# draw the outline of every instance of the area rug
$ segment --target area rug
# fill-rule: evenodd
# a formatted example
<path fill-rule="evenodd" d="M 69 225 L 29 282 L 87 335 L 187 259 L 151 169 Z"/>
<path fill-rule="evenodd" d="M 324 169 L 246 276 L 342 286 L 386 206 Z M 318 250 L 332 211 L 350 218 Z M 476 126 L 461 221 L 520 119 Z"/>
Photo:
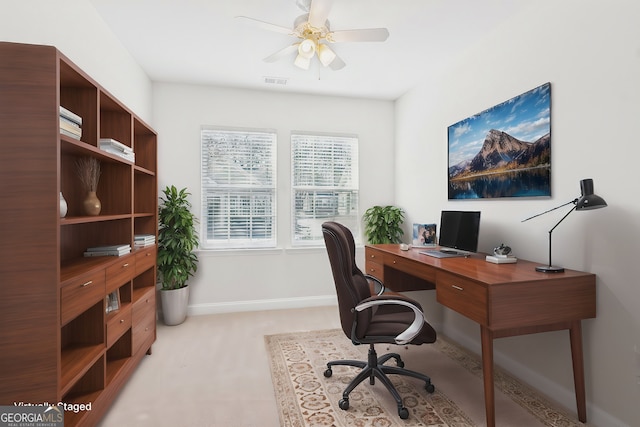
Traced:
<path fill-rule="evenodd" d="M 265 336 L 275 394 L 282 427 L 380 427 L 403 426 L 456 427 L 485 425 L 483 396 L 481 391 L 482 375 L 481 361 L 478 356 L 456 345 L 440 335 L 436 344 L 418 346 L 376 345 L 379 355 L 391 351 L 399 353 L 409 369 L 417 370 L 431 376 L 437 391 L 431 394 L 425 391 L 424 382 L 408 377 L 393 375 L 389 377 L 402 397 L 405 406 L 409 411 L 409 419 L 399 419 L 396 403 L 379 380 L 372 387 L 366 379 L 350 395 L 348 411 L 340 409 L 338 403 L 346 386 L 357 373 L 357 367 L 333 366 L 333 375 L 328 378 L 323 376 L 327 361 L 341 359 L 367 360 L 368 345 L 354 346 L 339 329 L 327 330 Z M 496 400 L 501 392 L 517 412 L 501 424 L 498 412 L 502 409 L 496 402 L 497 425 L 522 426 L 576 427 L 583 425 L 547 400 L 534 390 L 496 367 L 495 372 Z M 458 386 L 460 393 L 449 386 L 448 396 L 444 394 L 430 369 L 440 371 L 440 366 L 453 366 L 458 372 L 446 371 L 447 378 L 461 375 L 463 387 Z M 466 384 L 479 382 L 471 400 L 475 401 L 474 410 L 467 408 L 470 398 L 464 398 Z"/>

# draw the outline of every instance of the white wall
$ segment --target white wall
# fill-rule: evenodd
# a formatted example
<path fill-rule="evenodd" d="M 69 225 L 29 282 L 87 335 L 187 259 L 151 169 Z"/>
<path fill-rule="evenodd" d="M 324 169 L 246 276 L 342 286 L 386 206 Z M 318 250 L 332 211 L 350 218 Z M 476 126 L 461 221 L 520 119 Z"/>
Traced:
<path fill-rule="evenodd" d="M 191 283 L 190 313 L 202 313 L 287 307 L 335 303 L 335 292 L 324 246 L 317 249 L 294 249 L 290 247 L 290 131 L 311 131 L 356 134 L 359 138 L 361 211 L 376 203 L 392 203 L 394 184 L 393 170 L 394 104 L 388 101 L 373 101 L 334 97 L 311 96 L 178 84 L 154 83 L 154 117 L 159 137 L 159 189 L 170 185 L 191 190 L 193 206 L 199 211 L 201 205 L 200 166 L 200 130 L 203 125 L 271 129 L 277 131 L 278 219 L 277 226 L 278 248 L 274 250 L 236 251 L 199 251 L 199 269 Z"/>
<path fill-rule="evenodd" d="M 640 359 L 634 355 L 634 346 L 640 347 L 640 292 L 638 284 L 640 269 L 636 256 L 640 251 L 640 201 L 632 196 L 638 181 L 636 165 L 639 158 L 638 127 L 640 112 L 640 4 L 632 0 L 598 1 L 537 1 L 528 12 L 506 23 L 488 39 L 480 41 L 446 68 L 446 72 L 409 92 L 396 103 L 396 202 L 409 212 L 408 222 L 438 222 L 442 208 L 482 210 L 480 249 L 487 252 L 503 241 L 508 243 L 519 257 L 545 263 L 547 255 L 547 232 L 567 210 L 561 210 L 522 224 L 521 219 L 566 202 L 580 195 L 579 179 L 594 178 L 595 192 L 608 201 L 609 207 L 602 210 L 572 213 L 553 233 L 553 264 L 595 273 L 597 277 L 597 319 L 583 321 L 586 378 L 589 420 L 599 426 L 640 426 L 640 383 Z M 552 197 L 522 200 L 512 199 L 457 201 L 447 201 L 447 126 L 549 81 L 552 94 Z M 575 408 L 567 331 L 496 340 L 497 361 L 570 408 Z M 445 332 L 480 352 L 478 326 L 447 309 L 443 323 Z M 415 170 L 424 171 L 425 158 L 431 166 L 429 186 L 417 185 Z"/>
<path fill-rule="evenodd" d="M 88 0 L 24 0 L 26 1 L 3 1 L 0 16 L 0 41 L 50 45 L 54 46 L 70 59 L 99 84 L 151 126 L 151 81 L 105 24 Z"/>

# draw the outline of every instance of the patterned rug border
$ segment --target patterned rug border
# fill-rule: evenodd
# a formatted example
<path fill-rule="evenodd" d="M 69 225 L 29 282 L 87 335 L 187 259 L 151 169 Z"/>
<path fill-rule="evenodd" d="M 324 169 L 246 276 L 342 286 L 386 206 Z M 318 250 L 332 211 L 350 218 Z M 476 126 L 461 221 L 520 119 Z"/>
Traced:
<path fill-rule="evenodd" d="M 265 335 L 264 340 L 269 356 L 269 362 L 282 427 L 305 427 L 305 417 L 318 416 L 310 425 L 335 425 L 331 419 L 344 417 L 343 426 L 361 426 L 362 421 L 358 422 L 358 416 L 373 416 L 371 425 L 388 426 L 388 419 L 376 419 L 374 414 L 352 414 L 342 417 L 341 410 L 337 408 L 337 402 L 331 402 L 331 407 L 327 409 L 328 419 L 322 419 L 322 415 L 310 414 L 308 409 L 317 406 L 327 405 L 327 402 L 315 402 L 305 401 L 306 411 L 295 399 L 286 397 L 296 396 L 293 381 L 278 381 L 277 374 L 284 369 L 291 375 L 284 360 L 283 351 L 287 351 L 303 360 L 303 355 L 297 355 L 297 344 L 301 336 L 323 338 L 343 335 L 340 329 L 321 330 Z M 410 419 L 401 421 L 403 426 L 474 426 L 473 422 L 446 396 L 438 392 L 428 395 L 429 403 L 424 396 L 426 393 L 408 398 L 403 394 L 416 387 L 405 386 L 403 377 L 391 376 L 394 384 L 402 389 L 403 399 L 411 414 Z M 558 407 L 545 398 L 536 390 L 515 378 L 499 367 L 494 366 L 495 387 L 546 426 L 553 427 L 578 427 L 584 425 L 561 411 Z M 429 344 L 473 375 L 482 379 L 482 368 L 480 356 L 454 343 L 440 334 L 435 344 Z M 316 373 L 322 379 L 310 378 L 301 371 L 295 387 L 298 389 L 306 387 L 324 387 L 321 383 L 325 383 L 327 389 L 334 387 L 330 381 L 337 377 L 336 366 L 333 377 L 328 378 Z M 358 347 L 351 346 L 357 354 L 316 355 L 324 360 L 354 357 L 361 358 Z M 275 353 L 273 347 L 276 343 L 290 343 Z M 353 375 L 352 369 L 344 381 L 348 382 Z M 433 406 L 432 410 L 420 412 L 420 408 L 428 408 Z M 343 388 L 346 384 L 339 383 L 334 386 Z M 361 389 L 357 388 L 352 392 L 352 396 Z M 329 390 L 323 390 L 324 395 L 329 395 Z M 359 396 L 365 400 L 371 399 L 367 396 Z M 318 369 L 312 364 L 312 370 Z M 335 388 L 334 394 L 340 390 Z M 393 415 L 397 418 L 395 411 Z"/>

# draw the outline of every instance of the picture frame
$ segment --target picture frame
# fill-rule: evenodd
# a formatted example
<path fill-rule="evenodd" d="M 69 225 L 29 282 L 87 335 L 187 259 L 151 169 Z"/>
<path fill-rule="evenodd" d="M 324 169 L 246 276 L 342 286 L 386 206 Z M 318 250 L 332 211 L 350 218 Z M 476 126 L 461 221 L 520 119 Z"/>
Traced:
<path fill-rule="evenodd" d="M 119 310 L 121 304 L 119 290 L 116 290 L 107 295 L 106 300 L 106 312 L 107 314 L 112 312 L 115 311 Z"/>
<path fill-rule="evenodd" d="M 435 223 L 431 224 L 423 224 L 413 223 L 412 247 L 431 247 L 436 246 L 437 242 L 437 227 Z"/>
<path fill-rule="evenodd" d="M 546 83 L 522 94 L 449 126 L 447 131 L 448 139 L 448 199 L 470 199 L 516 197 L 551 197 L 551 83 Z"/>

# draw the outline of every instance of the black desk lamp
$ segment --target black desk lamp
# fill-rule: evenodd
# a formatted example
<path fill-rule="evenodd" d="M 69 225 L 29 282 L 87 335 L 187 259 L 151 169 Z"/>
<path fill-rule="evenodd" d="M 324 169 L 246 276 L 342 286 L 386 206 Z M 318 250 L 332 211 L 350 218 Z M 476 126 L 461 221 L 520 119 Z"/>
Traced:
<path fill-rule="evenodd" d="M 549 260 L 548 265 L 535 267 L 536 271 L 547 273 L 559 273 L 564 272 L 564 268 L 555 266 L 552 266 L 551 250 L 552 246 L 551 241 L 552 232 L 569 214 L 575 210 L 588 210 L 602 208 L 608 206 L 604 199 L 594 194 L 592 179 L 584 179 L 580 181 L 581 191 L 581 197 L 566 203 L 523 220 L 522 222 L 524 222 L 570 204 L 574 205 L 549 231 Z"/>

